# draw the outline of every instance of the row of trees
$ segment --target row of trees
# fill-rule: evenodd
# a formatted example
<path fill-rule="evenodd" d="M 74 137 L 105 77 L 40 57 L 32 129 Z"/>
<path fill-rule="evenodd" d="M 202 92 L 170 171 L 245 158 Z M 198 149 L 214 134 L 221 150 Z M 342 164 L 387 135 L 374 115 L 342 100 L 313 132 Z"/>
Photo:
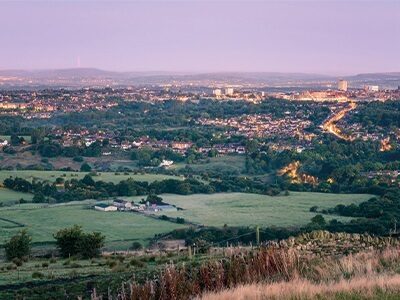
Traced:
<path fill-rule="evenodd" d="M 100 254 L 100 249 L 104 246 L 105 236 L 98 232 L 94 232 L 88 233 L 84 232 L 80 226 L 75 225 L 72 227 L 59 230 L 54 236 L 57 246 L 61 256 L 67 258 L 65 257 L 77 256 L 85 259 L 96 257 Z M 6 242 L 4 247 L 7 259 L 10 260 L 27 258 L 31 253 L 32 243 L 32 239 L 26 230 L 22 230 Z"/>
<path fill-rule="evenodd" d="M 244 177 L 229 177 L 218 180 L 211 180 L 208 184 L 192 178 L 183 180 L 173 179 L 167 179 L 160 181 L 155 181 L 151 183 L 136 181 L 132 179 L 123 180 L 116 184 L 111 182 L 95 181 L 92 176 L 88 174 L 80 180 L 76 179 L 67 180 L 65 183 L 63 178 L 57 178 L 55 182 L 51 184 L 47 182 L 35 181 L 31 182 L 19 177 L 4 179 L 4 187 L 17 191 L 28 192 L 34 194 L 33 202 L 46 202 L 52 199 L 59 202 L 77 201 L 87 199 L 100 199 L 117 196 L 130 196 L 168 193 L 173 194 L 187 195 L 200 193 L 207 194 L 218 192 L 243 192 L 267 194 L 273 195 L 278 194 L 281 190 L 280 185 L 270 185 Z M 63 185 L 62 189 L 57 188 L 57 185 Z"/>

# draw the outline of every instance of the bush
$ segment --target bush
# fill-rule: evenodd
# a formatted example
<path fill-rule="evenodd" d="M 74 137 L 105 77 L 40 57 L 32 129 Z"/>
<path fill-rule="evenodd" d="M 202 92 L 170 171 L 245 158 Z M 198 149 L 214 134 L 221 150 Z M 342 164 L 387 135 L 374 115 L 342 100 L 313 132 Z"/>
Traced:
<path fill-rule="evenodd" d="M 34 203 L 42 203 L 46 202 L 46 199 L 44 195 L 42 194 L 44 193 L 39 192 L 37 193 L 35 193 L 32 201 Z"/>
<path fill-rule="evenodd" d="M 66 260 L 63 264 L 64 266 L 68 266 L 71 262 L 71 260 L 67 259 L 69 260 Z"/>
<path fill-rule="evenodd" d="M 109 259 L 112 261 L 122 262 L 121 263 L 125 260 L 125 257 L 121 255 L 117 254 L 119 255 L 114 255 Z"/>
<path fill-rule="evenodd" d="M 113 268 L 117 265 L 117 262 L 114 260 L 109 260 L 108 262 L 107 260 L 107 264 L 111 270 Z"/>
<path fill-rule="evenodd" d="M 160 197 L 154 194 L 149 194 L 146 199 L 146 202 L 149 202 L 151 204 L 161 204 L 163 203 L 163 199 Z"/>
<path fill-rule="evenodd" d="M 84 162 L 81 166 L 80 171 L 85 172 L 91 172 L 92 170 L 91 166 L 89 164 L 85 163 Z"/>
<path fill-rule="evenodd" d="M 141 261 L 136 259 L 132 259 L 129 263 L 129 265 L 137 267 L 144 267 L 145 265 L 145 263 Z"/>
<path fill-rule="evenodd" d="M 43 262 L 42 265 L 43 268 L 45 268 L 49 267 L 49 263 L 47 262 Z"/>
<path fill-rule="evenodd" d="M 139 250 L 143 249 L 143 246 L 140 242 L 136 241 L 132 243 L 131 250 Z"/>
<path fill-rule="evenodd" d="M 15 258 L 11 261 L 17 266 L 22 266 L 23 262 L 23 260 L 19 258 Z"/>
<path fill-rule="evenodd" d="M 57 262 L 56 258 L 51 258 L 49 261 L 50 264 L 53 264 Z"/>
<path fill-rule="evenodd" d="M 115 265 L 112 269 L 111 267 L 111 272 L 118 273 L 124 272 L 127 271 L 126 266 L 125 266 L 122 264 L 119 264 Z"/>
<path fill-rule="evenodd" d="M 176 222 L 179 224 L 184 224 L 185 223 L 185 219 L 180 217 L 177 217 Z"/>
<path fill-rule="evenodd" d="M 37 279 L 41 279 L 45 277 L 45 275 L 43 273 L 35 271 L 35 272 L 32 273 L 32 278 Z"/>
<path fill-rule="evenodd" d="M 7 242 L 5 244 L 4 249 L 5 247 L 6 256 L 8 260 L 11 260 L 15 258 L 19 258 L 20 259 L 26 256 L 26 257 L 30 255 L 31 247 L 31 237 L 28 235 L 26 230 L 21 230 L 18 234 L 14 236 Z"/>

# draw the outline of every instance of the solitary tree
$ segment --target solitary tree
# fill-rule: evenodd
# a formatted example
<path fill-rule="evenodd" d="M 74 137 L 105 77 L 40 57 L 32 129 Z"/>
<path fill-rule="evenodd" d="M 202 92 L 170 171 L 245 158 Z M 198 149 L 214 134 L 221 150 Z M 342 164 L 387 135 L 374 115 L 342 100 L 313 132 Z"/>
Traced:
<path fill-rule="evenodd" d="M 16 235 L 12 237 L 9 241 L 5 243 L 5 250 L 6 256 L 8 260 L 11 260 L 15 258 L 20 258 L 25 257 L 30 255 L 31 247 L 31 238 L 28 234 L 26 230 L 22 230 Z"/>
<path fill-rule="evenodd" d="M 92 170 L 91 166 L 87 163 L 83 163 L 81 166 L 80 170 L 83 172 L 90 172 Z"/>

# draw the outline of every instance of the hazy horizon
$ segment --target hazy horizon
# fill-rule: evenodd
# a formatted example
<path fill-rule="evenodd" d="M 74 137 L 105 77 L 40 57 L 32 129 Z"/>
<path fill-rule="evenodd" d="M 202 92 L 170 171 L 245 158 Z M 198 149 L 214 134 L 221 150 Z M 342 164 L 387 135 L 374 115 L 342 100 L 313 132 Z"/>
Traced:
<path fill-rule="evenodd" d="M 367 74 L 400 74 L 400 70 L 398 71 L 390 71 L 366 72 L 344 73 L 346 74 L 338 73 L 324 73 L 293 71 L 295 72 L 265 71 L 206 71 L 208 70 L 200 71 L 179 71 L 157 70 L 139 71 L 141 70 L 125 70 L 121 71 L 98 68 L 99 67 L 66 67 L 64 68 L 59 68 L 25 69 L 0 69 L 0 72 L 25 72 L 29 73 L 42 72 L 65 71 L 74 70 L 96 70 L 100 72 L 108 72 L 120 74 L 127 74 L 134 73 L 146 75 L 172 75 L 170 76 L 189 75 L 224 74 L 268 74 L 297 75 L 307 75 L 324 76 L 333 78 L 337 78 Z"/>
<path fill-rule="evenodd" d="M 188 1 L 154 1 L 97 2 L 89 1 L 34 1 L 0 2 L 0 38 L 2 42 L 0 50 L 0 70 L 41 70 L 64 69 L 80 67 L 120 72 L 206 73 L 233 72 L 269 72 L 338 75 L 383 72 L 400 72 L 400 39 L 400 1 L 228 1 Z"/>

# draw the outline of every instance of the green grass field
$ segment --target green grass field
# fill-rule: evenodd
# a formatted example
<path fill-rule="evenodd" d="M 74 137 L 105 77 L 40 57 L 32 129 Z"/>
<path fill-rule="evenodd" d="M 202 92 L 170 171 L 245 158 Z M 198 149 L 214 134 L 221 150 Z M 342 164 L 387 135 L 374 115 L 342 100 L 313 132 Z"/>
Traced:
<path fill-rule="evenodd" d="M 23 199 L 29 201 L 32 199 L 33 195 L 31 194 L 26 193 L 18 192 L 4 188 L 0 188 L 0 203 L 4 204 L 5 205 L 9 204 L 13 204 L 17 201 L 21 199 Z"/>
<path fill-rule="evenodd" d="M 210 173 L 215 172 L 221 173 L 222 172 L 228 173 L 239 174 L 243 172 L 245 168 L 245 157 L 242 155 L 223 155 L 225 156 L 216 157 L 202 160 L 198 163 L 192 164 L 187 165 L 192 169 L 197 173 L 210 172 Z M 182 163 L 177 164 L 172 166 L 172 168 L 178 169 L 186 167 L 186 164 Z"/>
<path fill-rule="evenodd" d="M 309 212 L 310 207 L 317 205 L 321 209 L 331 208 L 339 204 L 344 204 L 359 203 L 369 199 L 373 195 L 359 194 L 330 194 L 298 192 L 290 192 L 289 196 L 272 196 L 254 194 L 234 193 L 228 193 L 212 194 L 208 195 L 200 194 L 186 196 L 172 195 L 161 195 L 165 202 L 175 205 L 185 210 L 174 212 L 159 212 L 160 215 L 164 214 L 171 217 L 182 217 L 189 221 L 210 226 L 222 226 L 226 224 L 230 226 L 252 226 L 256 225 L 265 226 L 290 226 L 303 225 L 308 223 L 315 213 Z M 349 220 L 349 218 L 334 216 L 326 216 L 327 219 Z"/>
<path fill-rule="evenodd" d="M 32 236 L 33 243 L 50 243 L 54 242 L 52 235 L 60 229 L 72 226 L 75 224 L 81 225 L 84 230 L 102 232 L 106 237 L 106 246 L 109 250 L 118 249 L 126 250 L 132 243 L 135 239 L 145 244 L 156 234 L 165 233 L 184 226 L 165 221 L 158 220 L 134 213 L 122 212 L 101 212 L 88 208 L 96 202 L 88 200 L 86 201 L 72 202 L 64 204 L 46 206 L 41 204 L 24 204 L 16 206 L 0 208 L 0 217 L 3 221 L 0 224 L 0 244 L 2 244 L 22 228 L 18 227 L 9 228 L 4 220 L 20 223 L 25 225 L 25 227 Z"/>
<path fill-rule="evenodd" d="M 54 181 L 58 177 L 62 177 L 67 180 L 68 179 L 80 179 L 84 177 L 88 173 L 82 172 L 75 172 L 53 171 L 20 170 L 10 171 L 4 170 L 0 170 L 0 183 L 4 181 L 4 179 L 11 177 L 20 177 L 29 180 L 36 179 L 42 181 Z M 115 172 L 100 172 L 98 176 L 93 177 L 94 180 L 99 180 L 116 183 L 126 179 L 131 178 L 138 181 L 145 181 L 152 182 L 157 180 L 161 180 L 173 178 L 178 179 L 183 179 L 182 177 L 165 175 L 161 174 L 138 174 L 128 173 L 130 174 L 119 173 L 119 175 L 115 175 Z"/>

